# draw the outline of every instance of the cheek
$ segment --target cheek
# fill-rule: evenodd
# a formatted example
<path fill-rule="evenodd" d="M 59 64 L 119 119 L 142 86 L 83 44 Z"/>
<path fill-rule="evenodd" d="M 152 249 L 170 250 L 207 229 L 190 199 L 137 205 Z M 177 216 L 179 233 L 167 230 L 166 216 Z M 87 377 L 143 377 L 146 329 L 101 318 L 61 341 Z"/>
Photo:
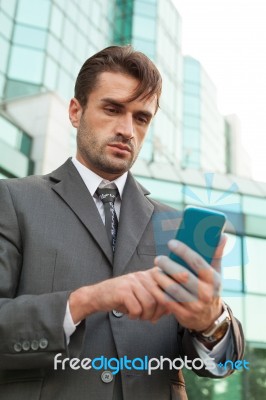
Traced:
<path fill-rule="evenodd" d="M 139 129 L 136 134 L 136 146 L 139 148 L 141 148 L 143 144 L 147 134 L 148 130 L 144 129 Z"/>

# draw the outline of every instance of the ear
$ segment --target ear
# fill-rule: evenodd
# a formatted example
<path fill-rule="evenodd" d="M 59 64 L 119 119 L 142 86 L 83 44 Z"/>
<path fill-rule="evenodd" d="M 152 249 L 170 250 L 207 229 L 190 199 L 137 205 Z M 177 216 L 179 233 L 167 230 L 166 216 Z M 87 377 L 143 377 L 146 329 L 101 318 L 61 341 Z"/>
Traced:
<path fill-rule="evenodd" d="M 80 119 L 82 115 L 83 110 L 79 102 L 76 98 L 72 98 L 69 105 L 69 118 L 73 127 L 77 128 L 79 127 Z"/>

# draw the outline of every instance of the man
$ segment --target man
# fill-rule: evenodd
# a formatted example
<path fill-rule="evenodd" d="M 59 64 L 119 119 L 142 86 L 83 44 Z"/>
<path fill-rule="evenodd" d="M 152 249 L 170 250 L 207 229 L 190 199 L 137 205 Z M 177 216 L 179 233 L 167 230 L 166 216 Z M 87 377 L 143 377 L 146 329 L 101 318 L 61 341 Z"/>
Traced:
<path fill-rule="evenodd" d="M 186 399 L 185 389 L 179 373 L 166 361 L 162 369 L 153 370 L 151 374 L 125 360 L 118 373 L 107 360 L 116 360 L 127 356 L 127 360 L 164 357 L 173 360 L 181 356 L 190 360 L 199 357 L 206 363 L 215 358 L 216 364 L 228 358 L 239 359 L 243 356 L 243 337 L 241 326 L 223 304 L 217 292 L 217 272 L 225 240 L 217 249 L 214 266 L 210 266 L 199 256 L 183 244 L 172 240 L 169 244 L 170 249 L 186 260 L 191 267 L 198 270 L 200 276 L 192 288 L 188 285 L 192 275 L 165 256 L 157 257 L 153 219 L 158 213 L 173 214 L 174 210 L 147 198 L 148 192 L 135 181 L 129 171 L 139 152 L 151 122 L 158 108 L 161 91 L 161 77 L 153 63 L 143 54 L 135 51 L 129 46 L 122 47 L 114 46 L 103 50 L 88 59 L 82 67 L 76 82 L 75 97 L 70 101 L 69 114 L 72 125 L 77 129 L 77 155 L 49 175 L 1 181 L 0 190 L 0 336 L 0 395 L 4 400 L 54 399 L 58 400 L 83 399 L 107 400 Z M 215 377 L 228 375 L 232 371 L 219 371 L 215 365 L 215 370 L 194 368 L 199 375 Z M 191 300 L 179 302 L 172 300 L 164 293 L 172 287 L 176 298 L 181 292 Z M 160 270 L 173 265 L 179 267 L 180 272 L 168 277 Z"/>

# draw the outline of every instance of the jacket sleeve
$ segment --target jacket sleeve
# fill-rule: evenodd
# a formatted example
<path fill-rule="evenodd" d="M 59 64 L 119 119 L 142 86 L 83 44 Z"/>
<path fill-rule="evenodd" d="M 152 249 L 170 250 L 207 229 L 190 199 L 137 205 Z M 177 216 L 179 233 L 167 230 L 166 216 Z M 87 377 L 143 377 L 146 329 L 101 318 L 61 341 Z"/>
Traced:
<path fill-rule="evenodd" d="M 231 330 L 231 336 L 232 346 L 230 346 L 231 350 L 231 354 L 228 356 L 228 351 L 227 345 L 224 351 L 224 356 L 222 356 L 221 361 L 225 361 L 226 357 L 230 359 L 233 362 L 243 359 L 245 343 L 244 336 L 241 324 L 233 315 L 232 311 L 227 304 L 228 309 L 231 319 L 231 325 L 229 329 Z M 196 349 L 194 344 L 193 337 L 187 329 L 181 329 L 182 343 L 182 357 L 187 356 L 191 360 L 195 359 L 200 357 Z M 194 369 L 192 368 L 195 373 L 200 376 L 208 377 L 213 378 L 222 378 L 227 376 L 233 373 L 234 371 L 233 369 L 227 370 L 227 372 L 224 376 L 216 375 L 210 370 L 204 368 L 198 369 Z"/>
<path fill-rule="evenodd" d="M 85 324 L 80 324 L 79 329 L 74 333 L 69 348 L 66 343 L 63 325 L 67 302 L 70 291 L 49 293 L 17 295 L 23 264 L 23 233 L 20 229 L 16 212 L 7 183 L 3 179 L 0 183 L 0 369 L 26 369 L 39 368 L 53 365 L 54 355 L 61 352 L 65 357 L 69 356 L 69 351 L 75 353 L 80 348 Z"/>

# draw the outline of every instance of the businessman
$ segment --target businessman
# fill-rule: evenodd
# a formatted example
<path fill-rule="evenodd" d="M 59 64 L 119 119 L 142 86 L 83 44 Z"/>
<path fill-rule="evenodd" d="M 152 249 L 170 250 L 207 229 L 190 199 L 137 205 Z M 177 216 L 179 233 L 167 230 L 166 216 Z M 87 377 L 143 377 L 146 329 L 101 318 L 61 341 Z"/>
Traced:
<path fill-rule="evenodd" d="M 70 100 L 69 115 L 71 123 L 77 130 L 77 155 L 48 175 L 0 181 L 0 398 L 7 400 L 70 400 L 74 399 L 111 400 L 152 400 L 187 399 L 181 373 L 166 363 L 149 374 L 146 369 L 124 363 L 116 374 L 108 360 L 119 360 L 126 356 L 128 360 L 158 359 L 162 357 L 172 360 L 180 357 L 191 360 L 199 358 L 203 365 L 200 369 L 192 367 L 198 375 L 215 378 L 229 375 L 232 371 L 220 371 L 217 364 L 228 358 L 235 360 L 242 358 L 244 343 L 242 328 L 220 297 L 220 261 L 225 241 L 223 237 L 216 252 L 212 266 L 183 244 L 176 241 L 169 242 L 169 249 L 184 259 L 198 274 L 198 278 L 165 256 L 158 257 L 154 220 L 157 215 L 176 216 L 176 211 L 151 199 L 147 190 L 137 183 L 129 171 L 137 157 L 159 105 L 162 82 L 157 68 L 144 54 L 137 52 L 130 46 L 112 46 L 101 51 L 88 59 L 81 68 L 76 81 L 74 98 Z M 161 270 L 175 266 L 175 273 L 166 276 Z M 214 360 L 214 367 L 207 369 L 210 360 Z"/>

